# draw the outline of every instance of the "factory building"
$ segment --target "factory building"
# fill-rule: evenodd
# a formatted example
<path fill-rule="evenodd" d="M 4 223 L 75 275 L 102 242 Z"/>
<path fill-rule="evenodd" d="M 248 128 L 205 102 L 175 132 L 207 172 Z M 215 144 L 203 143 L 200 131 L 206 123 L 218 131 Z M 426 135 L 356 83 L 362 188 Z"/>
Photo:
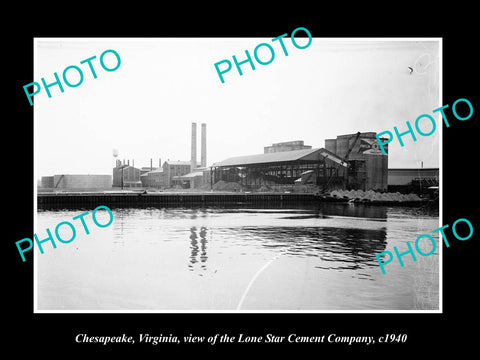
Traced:
<path fill-rule="evenodd" d="M 113 170 L 113 187 L 122 187 L 122 182 L 124 187 L 143 187 L 164 188 L 168 186 L 161 165 L 161 159 L 158 159 L 158 167 L 153 167 L 153 159 L 150 159 L 150 166 L 138 168 L 134 167 L 134 162 L 132 159 L 132 166 L 129 165 L 129 159 L 126 164 L 116 159 L 116 166 Z"/>
<path fill-rule="evenodd" d="M 346 179 L 347 188 L 362 190 L 377 190 L 386 191 L 388 186 L 388 146 L 385 146 L 386 155 L 383 154 L 378 145 L 375 132 L 370 132 L 342 135 L 334 139 L 329 139 L 325 140 L 325 148 L 338 156 L 348 162 L 348 167 L 339 170 L 339 174 Z"/>
<path fill-rule="evenodd" d="M 140 180 L 142 184 L 142 187 L 148 188 L 152 188 L 163 189 L 168 187 L 167 178 L 165 173 L 162 167 L 153 170 L 147 171 L 140 175 Z"/>
<path fill-rule="evenodd" d="M 127 164 L 123 163 L 119 160 L 116 161 L 116 166 L 113 170 L 113 178 L 112 187 L 141 187 L 142 185 L 140 178 L 141 170 L 130 165 L 128 160 Z"/>
<path fill-rule="evenodd" d="M 182 188 L 191 188 L 207 190 L 211 189 L 210 182 L 211 178 L 210 173 L 210 167 L 198 167 L 192 172 L 190 172 L 184 175 L 178 176 L 173 179 L 180 184 Z"/>
<path fill-rule="evenodd" d="M 212 167 L 212 184 L 216 184 L 219 181 L 230 182 L 234 182 L 239 184 L 246 189 L 258 189 L 264 187 L 272 188 L 298 184 L 309 184 L 320 185 L 325 187 L 339 183 L 339 178 L 338 168 L 347 165 L 343 160 L 331 152 L 323 148 L 321 149 L 311 149 L 271 152 L 263 154 L 233 157 L 214 164 Z"/>
<path fill-rule="evenodd" d="M 237 183 L 246 189 L 260 189 L 264 187 L 272 189 L 280 189 L 285 186 L 314 185 L 320 190 L 339 188 L 345 188 L 367 190 L 387 190 L 388 170 L 388 155 L 383 155 L 378 145 L 374 132 L 341 135 L 334 139 L 326 139 L 324 148 L 313 148 L 305 144 L 301 140 L 277 143 L 264 147 L 264 154 L 234 157 L 214 164 L 211 168 L 212 183 L 213 185 L 220 181 Z"/>
<path fill-rule="evenodd" d="M 163 163 L 163 172 L 165 177 L 166 187 L 189 187 L 185 183 L 186 180 L 182 179 L 181 176 L 191 173 L 192 161 L 169 161 L 169 160 Z M 197 167 L 201 164 L 196 162 Z"/>
<path fill-rule="evenodd" d="M 161 163 L 159 158 L 159 167 L 153 167 L 152 158 L 150 161 L 150 167 L 137 168 L 129 165 L 129 161 L 123 163 L 119 160 L 116 161 L 116 166 L 113 170 L 113 187 L 124 187 L 122 188 L 137 187 L 154 188 L 163 189 L 175 187 L 185 187 L 184 179 L 179 178 L 182 176 L 190 173 L 192 163 L 189 161 L 174 161 L 166 160 L 161 167 Z M 201 164 L 197 162 L 197 167 Z"/>

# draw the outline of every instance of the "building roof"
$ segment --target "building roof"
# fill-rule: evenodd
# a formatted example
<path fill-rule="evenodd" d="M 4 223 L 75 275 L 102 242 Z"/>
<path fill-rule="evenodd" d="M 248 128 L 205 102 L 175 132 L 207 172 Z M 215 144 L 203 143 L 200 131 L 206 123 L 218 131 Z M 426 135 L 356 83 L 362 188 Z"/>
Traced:
<path fill-rule="evenodd" d="M 388 168 L 389 171 L 428 171 L 432 170 L 435 171 L 439 171 L 439 170 L 438 166 L 437 168 Z"/>
<path fill-rule="evenodd" d="M 140 175 L 141 177 L 144 176 L 148 176 L 149 174 L 153 174 L 164 173 L 163 168 L 156 168 L 156 169 L 146 172 Z"/>
<path fill-rule="evenodd" d="M 154 170 L 141 174 L 143 175 L 139 175 L 141 176 L 139 177 L 152 175 L 159 174 L 161 175 L 164 174 L 166 175 L 167 174 L 162 171 L 162 170 Z"/>
<path fill-rule="evenodd" d="M 297 161 L 302 159 L 317 152 L 324 157 L 337 162 L 343 162 L 343 160 L 331 152 L 323 148 L 309 149 L 286 151 L 271 153 L 261 154 L 233 157 L 214 164 L 213 166 L 236 166 L 256 164 L 267 163 L 273 163 Z"/>
<path fill-rule="evenodd" d="M 412 180 L 417 179 L 439 179 L 439 168 L 388 168 L 388 185 L 407 185 L 411 184 Z"/>
<path fill-rule="evenodd" d="M 360 132 L 360 137 L 363 138 L 375 138 L 375 137 L 377 133 L 375 132 Z M 357 135 L 357 133 L 351 133 L 353 134 L 349 134 L 337 135 L 337 138 L 348 138 L 353 137 Z M 333 139 L 328 139 L 331 140 Z"/>
<path fill-rule="evenodd" d="M 175 161 L 171 161 L 169 160 L 164 162 L 170 165 L 189 165 L 192 163 L 189 161 L 181 161 L 179 160 Z M 202 163 L 198 162 L 197 161 L 197 165 L 199 165 Z"/>
<path fill-rule="evenodd" d="M 163 173 L 163 168 L 159 168 L 152 170 L 147 173 Z"/>
<path fill-rule="evenodd" d="M 187 174 L 178 176 L 174 176 L 173 179 L 190 179 L 199 176 L 203 176 L 203 171 L 194 171 Z"/>

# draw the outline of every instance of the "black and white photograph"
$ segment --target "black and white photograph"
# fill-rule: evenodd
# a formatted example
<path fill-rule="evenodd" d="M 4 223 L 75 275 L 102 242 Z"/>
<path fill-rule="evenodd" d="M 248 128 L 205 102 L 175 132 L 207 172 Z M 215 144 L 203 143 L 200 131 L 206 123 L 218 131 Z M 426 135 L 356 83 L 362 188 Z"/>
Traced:
<path fill-rule="evenodd" d="M 321 38 L 312 36 L 307 28 L 299 26 L 276 38 L 35 38 L 34 83 L 25 101 L 34 101 L 36 206 L 35 239 L 32 250 L 35 261 L 35 312 L 441 312 L 442 240 L 439 229 L 442 116 L 437 110 L 442 104 L 442 42 L 440 38 Z M 457 104 L 459 117 L 468 114 L 468 104 Z"/>
<path fill-rule="evenodd" d="M 161 3 L 123 4 L 67 5 L 29 4 L 20 12 L 9 10 L 4 24 L 4 156 L 5 210 L 3 223 L 5 351 L 22 357 L 28 347 L 36 357 L 95 356 L 144 358 L 245 356 L 338 358 L 392 356 L 431 358 L 456 349 L 469 354 L 476 344 L 476 330 L 470 326 L 476 309 L 476 280 L 479 236 L 476 179 L 478 101 L 474 8 L 465 4 L 394 3 L 382 4 L 273 4 L 266 13 L 249 3 L 237 3 L 230 10 L 227 5 L 181 4 L 182 10 Z"/>

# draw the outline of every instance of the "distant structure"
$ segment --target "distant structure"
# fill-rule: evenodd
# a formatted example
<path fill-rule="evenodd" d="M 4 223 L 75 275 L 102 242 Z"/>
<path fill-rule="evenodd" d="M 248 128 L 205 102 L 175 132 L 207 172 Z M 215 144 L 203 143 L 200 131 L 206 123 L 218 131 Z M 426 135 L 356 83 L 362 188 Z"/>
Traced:
<path fill-rule="evenodd" d="M 196 123 L 192 123 L 191 134 L 191 153 L 190 168 L 190 172 L 193 172 L 197 166 L 197 151 L 196 132 Z"/>
<path fill-rule="evenodd" d="M 207 146 L 206 123 L 201 123 L 201 138 L 200 163 L 197 159 L 197 123 L 191 123 L 191 152 L 190 161 L 168 160 L 162 164 L 158 158 L 158 166 L 154 167 L 152 158 L 149 167 L 136 168 L 133 161 L 118 160 L 118 150 L 114 149 L 115 166 L 112 175 L 73 175 L 65 174 L 41 177 L 39 189 L 83 189 L 132 188 L 140 187 L 162 189 L 177 188 L 184 189 L 223 190 L 231 188 L 235 190 L 286 191 L 326 191 L 334 189 L 350 189 L 387 191 L 391 189 L 406 190 L 432 188 L 438 188 L 438 169 L 388 169 L 388 145 L 385 146 L 386 156 L 380 151 L 375 132 L 369 132 L 340 135 L 333 139 L 325 139 L 325 148 L 313 148 L 302 140 L 280 142 L 265 146 L 263 154 L 231 157 L 207 167 Z"/>
<path fill-rule="evenodd" d="M 384 147 L 387 155 L 384 155 L 380 149 L 377 141 L 375 132 L 367 132 L 361 133 L 359 132 L 355 134 L 338 135 L 336 139 L 325 139 L 325 149 L 333 153 L 348 162 L 348 168 L 339 169 L 339 176 L 346 178 L 346 183 L 349 188 L 363 190 L 379 190 L 386 191 L 388 187 L 388 145 Z"/>
<path fill-rule="evenodd" d="M 45 176 L 41 177 L 41 188 L 53 188 L 54 186 L 54 176 Z"/>
<path fill-rule="evenodd" d="M 264 154 L 271 153 L 279 152 L 283 151 L 304 150 L 312 149 L 312 146 L 304 145 L 304 141 L 300 140 L 295 140 L 297 141 L 291 141 L 285 142 L 275 143 L 270 146 L 268 146 L 264 147 Z"/>
<path fill-rule="evenodd" d="M 159 157 L 158 163 L 158 167 L 153 167 L 153 159 L 150 159 L 150 167 L 142 167 L 140 170 L 140 179 L 142 187 L 149 188 L 156 188 L 158 189 L 166 187 L 166 183 L 164 174 L 163 169 L 161 165 L 161 160 Z"/>
<path fill-rule="evenodd" d="M 422 193 L 438 189 L 439 185 L 439 168 L 390 168 L 388 171 L 388 190 L 392 192 L 411 193 L 409 192 Z"/>
<path fill-rule="evenodd" d="M 172 187 L 189 188 L 190 185 L 187 179 L 182 179 L 182 176 L 191 173 L 192 162 L 184 161 L 166 161 L 163 166 L 163 171 L 165 175 L 167 187 Z M 201 164 L 197 162 L 193 165 L 195 169 Z"/>
<path fill-rule="evenodd" d="M 117 160 L 116 166 L 113 170 L 113 187 L 134 188 L 138 187 L 162 189 L 181 187 L 181 188 L 190 187 L 180 177 L 189 173 L 192 165 L 191 161 L 172 161 L 168 160 L 161 164 L 161 159 L 158 159 L 158 167 L 153 167 L 153 159 L 150 159 L 150 166 L 148 167 L 137 168 L 129 165 L 129 160 L 127 163 Z M 196 168 L 200 165 L 197 161 Z"/>
<path fill-rule="evenodd" d="M 201 167 L 204 168 L 206 167 L 207 160 L 206 145 L 206 125 L 207 124 L 203 123 L 201 125 Z"/>
<path fill-rule="evenodd" d="M 45 176 L 40 179 L 39 188 L 44 189 L 89 189 L 93 190 L 113 188 L 154 188 L 158 189 L 198 187 L 205 181 L 209 180 L 210 176 L 204 176 L 204 173 L 209 170 L 206 167 L 207 158 L 206 133 L 206 123 L 201 123 L 201 158 L 199 163 L 197 160 L 197 124 L 192 122 L 191 131 L 191 156 L 190 161 L 175 160 L 177 161 L 166 160 L 162 165 L 160 157 L 158 160 L 158 166 L 153 167 L 153 159 L 150 159 L 150 166 L 138 168 L 134 166 L 134 159 L 130 166 L 130 160 L 123 160 L 118 159 L 119 153 L 117 149 L 113 149 L 113 156 L 115 160 L 115 166 L 112 170 L 112 175 L 65 175 Z"/>
<path fill-rule="evenodd" d="M 333 185 L 339 182 L 338 168 L 347 164 L 334 154 L 322 148 L 323 149 L 309 149 L 271 152 L 262 154 L 232 157 L 212 165 L 212 183 L 214 187 L 217 182 L 237 183 L 245 189 L 257 190 L 261 189 L 282 191 L 295 185 L 307 185 L 322 186 Z"/>
<path fill-rule="evenodd" d="M 41 177 L 41 188 L 45 189 L 62 190 L 98 190 L 111 188 L 112 182 L 112 175 L 100 175 L 78 174 L 59 174 L 57 175 Z"/>
<path fill-rule="evenodd" d="M 220 181 L 228 183 L 237 183 L 244 189 L 270 189 L 282 191 L 300 185 L 315 186 L 320 190 L 342 188 L 368 190 L 387 190 L 388 168 L 388 155 L 383 155 L 375 138 L 376 133 L 372 132 L 362 133 L 341 135 L 334 139 L 325 139 L 325 148 L 313 148 L 300 140 L 277 143 L 264 147 L 264 154 L 233 157 L 214 164 L 211 168 L 212 186 Z"/>
<path fill-rule="evenodd" d="M 196 123 L 192 123 L 191 136 L 191 158 L 189 171 L 185 173 L 181 169 L 182 174 L 175 175 L 171 179 L 171 183 L 178 187 L 187 188 L 197 188 L 203 184 L 205 178 L 204 173 L 206 170 L 207 157 L 206 148 L 206 123 L 201 123 L 201 160 L 199 164 L 197 161 L 197 140 Z"/>
<path fill-rule="evenodd" d="M 116 166 L 113 170 L 113 178 L 112 187 L 121 187 L 125 188 L 136 187 L 141 187 L 142 185 L 140 178 L 141 170 L 130 165 L 128 160 L 126 165 L 124 159 L 123 164 L 120 160 L 116 160 Z"/>
<path fill-rule="evenodd" d="M 206 123 L 201 123 L 201 161 L 197 162 L 197 123 L 191 123 L 191 152 L 190 161 L 186 161 L 178 160 L 174 161 L 168 160 L 161 165 L 160 158 L 158 166 L 154 168 L 151 160 L 150 168 L 146 167 L 139 169 L 129 165 L 128 160 L 126 165 L 124 161 L 117 160 L 115 168 L 113 170 L 113 187 L 138 187 L 163 189 L 174 188 L 189 188 L 198 187 L 206 177 L 203 172 L 208 170 L 206 167 L 207 156 L 206 137 Z"/>

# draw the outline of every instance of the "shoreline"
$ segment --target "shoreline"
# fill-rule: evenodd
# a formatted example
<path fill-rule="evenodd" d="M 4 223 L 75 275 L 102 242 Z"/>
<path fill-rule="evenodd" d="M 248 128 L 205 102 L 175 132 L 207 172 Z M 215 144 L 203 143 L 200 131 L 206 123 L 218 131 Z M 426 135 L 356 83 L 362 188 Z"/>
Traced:
<path fill-rule="evenodd" d="M 111 207 L 188 206 L 245 205 L 254 205 L 263 204 L 267 205 L 302 204 L 308 205 L 326 203 L 333 203 L 354 206 L 358 204 L 370 206 L 433 206 L 438 205 L 438 201 L 422 199 L 413 201 L 389 201 L 341 198 L 315 193 L 243 192 L 214 191 L 170 192 L 147 192 L 143 190 L 133 190 L 114 191 L 91 191 L 79 192 L 71 191 L 43 193 L 37 193 L 37 209 L 60 209 L 64 208 L 93 207 L 100 205 Z"/>

